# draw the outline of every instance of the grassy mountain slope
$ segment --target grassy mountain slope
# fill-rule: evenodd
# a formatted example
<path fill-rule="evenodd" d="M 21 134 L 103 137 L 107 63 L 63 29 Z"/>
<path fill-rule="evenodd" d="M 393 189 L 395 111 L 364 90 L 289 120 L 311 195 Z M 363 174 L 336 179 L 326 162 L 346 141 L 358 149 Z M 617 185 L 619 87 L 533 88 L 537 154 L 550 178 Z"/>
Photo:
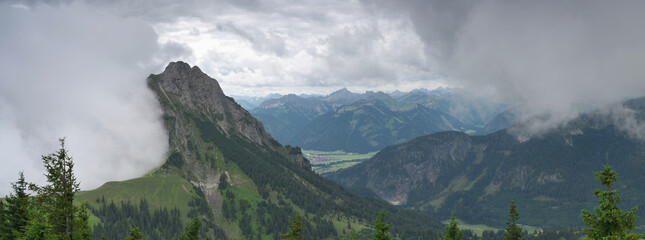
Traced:
<path fill-rule="evenodd" d="M 150 88 L 157 96 L 164 112 L 164 121 L 169 133 L 169 154 L 165 164 L 149 176 L 124 182 L 108 183 L 98 189 L 81 194 L 81 198 L 99 204 L 95 199 L 101 196 L 100 202 L 118 202 L 125 199 L 136 201 L 139 196 L 144 197 L 148 203 L 139 208 L 177 207 L 184 225 L 187 218 L 196 214 L 205 222 L 202 234 L 214 238 L 222 235 L 229 239 L 275 239 L 288 228 L 287 219 L 297 211 L 302 214 L 306 230 L 304 239 L 337 239 L 349 233 L 348 224 L 357 229 L 367 229 L 380 209 L 387 209 L 388 221 L 394 223 L 393 232 L 403 238 L 433 238 L 441 227 L 440 222 L 426 215 L 398 209 L 384 202 L 359 197 L 345 190 L 338 185 L 315 174 L 299 148 L 283 147 L 269 135 L 258 121 L 230 98 L 226 97 L 215 80 L 202 73 L 200 69 L 181 62 L 169 64 L 163 73 L 150 76 L 147 81 Z M 166 181 L 147 181 L 154 179 L 169 179 Z M 147 188 L 137 190 L 138 186 Z"/>
<path fill-rule="evenodd" d="M 608 152 L 610 161 L 620 175 L 617 188 L 623 198 L 624 206 L 645 205 L 645 194 L 641 191 L 645 186 L 645 145 L 642 141 L 632 138 L 613 123 L 616 115 L 610 117 L 589 113 L 552 132 L 521 141 L 506 131 L 501 131 L 485 136 L 471 136 L 458 132 L 443 132 L 417 138 L 406 143 L 385 148 L 371 159 L 344 170 L 331 177 L 335 181 L 360 193 L 378 196 L 388 201 L 406 207 L 433 213 L 445 219 L 453 212 L 460 218 L 469 222 L 500 226 L 506 222 L 509 201 L 515 200 L 522 217 L 519 223 L 544 227 L 582 226 L 579 215 L 581 209 L 592 209 L 596 204 L 592 192 L 600 185 L 594 180 L 592 172 L 600 170 L 606 161 L 605 157 Z M 626 105 L 642 123 L 645 103 L 645 98 L 630 101 Z M 640 226 L 645 222 L 640 212 Z"/>

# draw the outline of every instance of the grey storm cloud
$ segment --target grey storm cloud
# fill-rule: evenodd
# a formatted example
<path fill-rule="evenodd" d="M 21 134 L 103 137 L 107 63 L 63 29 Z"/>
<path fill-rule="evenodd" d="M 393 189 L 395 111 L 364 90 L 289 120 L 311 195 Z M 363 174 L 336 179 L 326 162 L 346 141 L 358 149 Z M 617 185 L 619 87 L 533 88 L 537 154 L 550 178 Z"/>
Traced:
<path fill-rule="evenodd" d="M 67 147 L 74 158 L 76 175 L 83 189 L 93 188 L 111 180 L 120 180 L 137 177 L 162 164 L 167 147 L 167 138 L 160 119 L 162 113 L 155 98 L 146 86 L 145 79 L 151 71 L 158 71 L 153 62 L 159 48 L 156 33 L 147 25 L 135 19 L 126 19 L 98 11 L 83 3 L 76 2 L 51 5 L 37 3 L 28 6 L 2 3 L 0 9 L 0 65 L 0 149 L 4 156 L 0 161 L 3 166 L 0 170 L 0 194 L 7 194 L 10 188 L 9 182 L 15 182 L 19 171 L 24 171 L 28 181 L 44 184 L 41 155 L 49 154 L 58 149 L 58 138 L 66 136 Z M 173 52 L 178 47 L 168 46 Z"/>
<path fill-rule="evenodd" d="M 641 31 L 645 16 L 645 1 L 494 1 L 411 1 L 388 1 L 376 2 L 374 9 L 387 12 L 394 11 L 408 16 L 413 23 L 416 32 L 424 42 L 426 55 L 433 59 L 442 75 L 451 81 L 468 89 L 487 89 L 506 101 L 522 105 L 518 110 L 523 120 L 532 119 L 526 130 L 530 133 L 537 133 L 553 128 L 577 116 L 580 112 L 599 107 L 612 106 L 617 101 L 645 95 L 645 70 L 642 66 L 645 59 L 645 31 Z"/>

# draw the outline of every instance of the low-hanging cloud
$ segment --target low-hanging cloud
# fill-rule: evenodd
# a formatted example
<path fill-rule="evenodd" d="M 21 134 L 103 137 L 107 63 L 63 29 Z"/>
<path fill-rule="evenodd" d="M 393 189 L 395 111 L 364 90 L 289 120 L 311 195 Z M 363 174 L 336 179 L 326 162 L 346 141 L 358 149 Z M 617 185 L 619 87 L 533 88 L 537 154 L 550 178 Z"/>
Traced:
<path fill-rule="evenodd" d="M 645 96 L 645 43 L 645 31 L 641 31 L 644 18 L 645 2 L 641 1 L 527 1 L 500 1 L 496 0 L 478 1 L 411 1 L 381 2 L 376 7 L 385 7 L 403 12 L 413 21 L 416 31 L 426 45 L 426 54 L 438 63 L 437 67 L 452 82 L 476 91 L 489 89 L 506 101 L 522 105 L 518 110 L 521 120 L 530 120 L 530 124 L 525 124 L 529 133 L 540 133 L 562 124 L 575 117 L 581 112 L 598 107 L 606 106 L 624 99 Z"/>
<path fill-rule="evenodd" d="M 168 141 L 160 119 L 162 113 L 156 99 L 146 86 L 145 79 L 150 72 L 159 70 L 154 61 L 161 61 L 156 53 L 160 48 L 157 42 L 157 35 L 149 26 L 135 19 L 117 17 L 79 2 L 50 5 L 36 3 L 28 6 L 22 5 L 0 4 L 0 67 L 0 151 L 5 156 L 0 161 L 0 195 L 8 194 L 10 187 L 9 182 L 15 182 L 19 171 L 24 171 L 28 181 L 44 184 L 41 156 L 58 150 L 58 138 L 66 136 L 66 146 L 75 160 L 75 173 L 83 189 L 91 189 L 111 180 L 122 180 L 139 176 L 162 164 Z M 164 46 L 178 53 L 186 52 L 179 46 Z"/>

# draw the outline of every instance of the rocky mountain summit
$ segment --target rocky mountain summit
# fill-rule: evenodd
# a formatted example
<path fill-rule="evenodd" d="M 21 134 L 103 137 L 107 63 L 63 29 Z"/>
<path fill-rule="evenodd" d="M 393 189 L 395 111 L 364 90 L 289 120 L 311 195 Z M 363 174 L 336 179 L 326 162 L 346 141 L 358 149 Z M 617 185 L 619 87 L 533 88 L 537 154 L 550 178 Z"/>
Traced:
<path fill-rule="evenodd" d="M 156 76 L 147 78 L 148 84 L 156 84 L 163 97 L 172 102 L 169 94 L 175 95 L 181 104 L 193 110 L 197 110 L 205 116 L 219 125 L 220 129 L 227 133 L 234 131 L 241 133 L 250 140 L 261 145 L 269 144 L 271 137 L 264 129 L 261 122 L 257 121 L 244 109 L 232 99 L 226 96 L 223 92 L 217 81 L 204 73 L 196 66 L 191 67 L 186 63 L 180 61 L 178 62 L 172 62 L 165 68 L 164 72 Z M 176 106 L 171 103 L 171 109 L 164 109 L 167 115 L 176 115 Z M 176 126 L 181 128 L 181 123 L 177 123 Z"/>
<path fill-rule="evenodd" d="M 232 99 L 226 96 L 216 80 L 203 73 L 197 66 L 190 67 L 186 62 L 171 62 L 161 74 L 149 76 L 146 80 L 150 89 L 156 93 L 164 112 L 164 122 L 169 132 L 169 159 L 161 169 L 167 169 L 173 166 L 178 168 L 185 177 L 204 192 L 207 200 L 212 209 L 218 209 L 223 197 L 217 190 L 220 183 L 220 176 L 227 173 L 212 167 L 214 159 L 221 158 L 221 153 L 215 152 L 211 155 L 204 153 L 209 144 L 205 140 L 199 125 L 207 125 L 214 124 L 217 130 L 230 138 L 240 138 L 253 143 L 270 148 L 282 148 L 264 129 L 262 123 L 258 121 Z M 290 159 L 306 169 L 311 169 L 309 162 L 303 157 L 301 152 L 290 148 L 286 150 Z"/>

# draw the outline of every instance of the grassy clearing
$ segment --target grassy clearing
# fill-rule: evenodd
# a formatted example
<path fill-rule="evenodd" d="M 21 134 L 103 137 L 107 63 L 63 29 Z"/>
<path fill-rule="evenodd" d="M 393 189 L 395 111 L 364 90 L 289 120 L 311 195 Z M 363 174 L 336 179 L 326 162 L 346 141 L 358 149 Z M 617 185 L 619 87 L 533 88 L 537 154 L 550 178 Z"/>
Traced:
<path fill-rule="evenodd" d="M 490 227 L 486 225 L 480 224 L 468 224 L 458 219 L 457 218 L 458 226 L 459 228 L 463 230 L 470 230 L 476 235 L 480 237 L 481 237 L 483 232 L 486 231 L 494 231 L 496 232 L 504 229 L 501 229 Z M 525 230 L 530 234 L 536 234 L 542 230 L 541 228 L 532 226 L 517 224 Z M 449 224 L 451 220 L 445 220 L 441 222 L 444 224 Z"/>
<path fill-rule="evenodd" d="M 176 206 L 182 213 L 182 222 L 185 223 L 189 220 L 184 216 L 189 210 L 188 204 L 193 195 L 193 187 L 188 181 L 177 174 L 165 174 L 157 173 L 134 179 L 123 181 L 113 182 L 109 182 L 98 188 L 93 190 L 79 192 L 76 196 L 76 202 L 81 203 L 86 203 L 91 206 L 98 208 L 99 204 L 96 200 L 104 197 L 106 202 L 114 201 L 117 205 L 122 201 L 138 205 L 141 199 L 145 198 L 151 210 L 164 208 L 171 209 Z M 95 219 L 91 218 L 90 221 L 98 221 L 98 218 Z"/>
<path fill-rule="evenodd" d="M 482 236 L 483 231 L 491 230 L 497 232 L 495 231 L 501 230 L 496 228 L 491 227 L 481 224 L 474 224 L 476 225 L 471 224 L 467 224 L 462 221 L 458 219 L 457 218 L 458 226 L 459 228 L 463 230 L 470 230 L 476 235 L 480 237 Z M 450 224 L 450 220 L 445 220 L 441 222 L 445 224 Z"/>
<path fill-rule="evenodd" d="M 334 172 L 342 169 L 347 168 L 366 160 L 373 156 L 378 152 L 372 152 L 364 154 L 354 153 L 348 153 L 340 150 L 336 151 L 323 151 L 307 150 L 303 150 L 303 153 L 306 158 L 310 160 L 312 167 L 315 172 L 320 174 Z"/>

